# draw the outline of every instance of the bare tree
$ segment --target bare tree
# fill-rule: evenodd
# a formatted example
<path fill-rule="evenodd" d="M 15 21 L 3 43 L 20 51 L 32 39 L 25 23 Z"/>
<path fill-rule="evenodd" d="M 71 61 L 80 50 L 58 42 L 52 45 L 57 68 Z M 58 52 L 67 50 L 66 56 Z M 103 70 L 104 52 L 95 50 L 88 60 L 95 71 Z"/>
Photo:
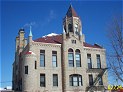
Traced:
<path fill-rule="evenodd" d="M 118 16 L 116 19 L 115 17 L 112 23 L 108 29 L 108 36 L 110 43 L 109 41 L 110 45 L 110 51 L 108 51 L 108 55 L 107 55 L 109 63 L 110 69 L 114 75 L 117 81 L 118 80 L 122 82 L 123 82 L 123 27 L 122 29 L 123 25 L 123 20 L 122 15 L 119 19 Z"/>

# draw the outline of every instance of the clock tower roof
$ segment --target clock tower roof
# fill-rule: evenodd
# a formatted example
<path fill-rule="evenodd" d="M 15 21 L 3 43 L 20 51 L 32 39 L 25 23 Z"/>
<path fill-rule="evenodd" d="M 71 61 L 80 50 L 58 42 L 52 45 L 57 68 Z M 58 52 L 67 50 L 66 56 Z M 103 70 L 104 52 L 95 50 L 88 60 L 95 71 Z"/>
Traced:
<path fill-rule="evenodd" d="M 73 7 L 71 6 L 73 5 L 70 5 L 68 10 L 66 14 L 67 17 L 78 17 L 78 16 Z"/>

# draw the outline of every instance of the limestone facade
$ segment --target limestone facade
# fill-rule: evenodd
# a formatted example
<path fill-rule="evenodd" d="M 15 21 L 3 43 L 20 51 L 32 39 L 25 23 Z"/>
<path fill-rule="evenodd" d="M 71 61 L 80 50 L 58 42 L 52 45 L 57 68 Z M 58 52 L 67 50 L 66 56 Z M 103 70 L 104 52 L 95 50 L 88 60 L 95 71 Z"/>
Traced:
<path fill-rule="evenodd" d="M 105 71 L 106 67 L 106 60 L 105 49 L 97 44 L 93 45 L 91 45 L 85 42 L 85 38 L 83 33 L 82 35 L 82 24 L 80 19 L 72 7 L 73 6 L 70 6 L 66 15 L 66 16 L 63 21 L 63 34 L 58 35 L 54 36 L 40 38 L 35 40 L 32 39 L 32 35 L 29 35 L 29 40 L 28 44 L 27 41 L 24 36 L 24 29 L 20 29 L 19 34 L 20 35 L 16 37 L 16 45 L 15 60 L 13 64 L 13 90 L 17 91 L 28 92 L 75 92 L 96 91 L 104 91 L 107 86 L 107 74 Z M 88 76 L 92 74 L 92 79 Z M 54 54 L 55 52 L 55 59 L 53 59 Z M 88 68 L 90 64 L 92 68 Z M 91 64 L 90 62 L 88 65 L 89 60 L 91 60 Z M 100 63 L 97 63 L 99 59 Z M 42 55 L 41 57 L 42 53 L 43 51 L 43 57 Z M 92 85 L 90 84 L 91 82 L 92 80 Z M 90 59 L 87 58 L 90 56 Z M 58 77 L 53 77 L 53 76 L 57 76 Z M 55 60 L 54 64 L 53 60 Z M 102 80 L 101 78 L 97 77 L 102 77 Z M 41 65 L 42 63 L 43 67 Z M 101 83 L 98 82 L 103 82 Z"/>

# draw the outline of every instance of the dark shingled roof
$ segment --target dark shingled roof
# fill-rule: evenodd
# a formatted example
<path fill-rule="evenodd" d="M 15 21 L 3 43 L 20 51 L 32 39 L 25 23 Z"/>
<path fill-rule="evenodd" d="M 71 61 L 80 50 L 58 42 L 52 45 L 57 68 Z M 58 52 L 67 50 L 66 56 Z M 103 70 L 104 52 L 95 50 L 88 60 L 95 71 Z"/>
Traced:
<path fill-rule="evenodd" d="M 66 14 L 67 17 L 78 17 L 77 13 L 75 11 L 72 6 L 71 4 Z"/>
<path fill-rule="evenodd" d="M 35 40 L 34 41 L 34 42 L 38 42 L 51 43 L 58 44 L 62 44 L 62 35 L 56 35 L 54 36 L 48 36 L 39 38 Z M 92 45 L 88 43 L 84 42 L 83 43 L 84 47 L 98 48 L 102 49 L 103 47 L 100 46 L 96 44 Z"/>

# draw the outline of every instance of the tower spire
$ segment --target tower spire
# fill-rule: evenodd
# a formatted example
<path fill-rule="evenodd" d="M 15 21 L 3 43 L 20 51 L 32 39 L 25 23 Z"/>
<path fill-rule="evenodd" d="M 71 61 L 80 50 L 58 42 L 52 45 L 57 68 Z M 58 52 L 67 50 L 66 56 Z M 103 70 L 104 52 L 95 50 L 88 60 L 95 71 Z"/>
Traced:
<path fill-rule="evenodd" d="M 72 4 L 70 2 L 70 7 L 72 7 Z"/>
<path fill-rule="evenodd" d="M 71 4 L 70 4 L 69 8 L 66 14 L 68 18 L 69 17 L 78 17 L 78 16 Z"/>
<path fill-rule="evenodd" d="M 32 41 L 32 28 L 30 24 L 30 32 L 28 38 L 30 44 Z"/>
<path fill-rule="evenodd" d="M 32 28 L 30 24 L 30 31 L 29 36 L 32 36 Z"/>

